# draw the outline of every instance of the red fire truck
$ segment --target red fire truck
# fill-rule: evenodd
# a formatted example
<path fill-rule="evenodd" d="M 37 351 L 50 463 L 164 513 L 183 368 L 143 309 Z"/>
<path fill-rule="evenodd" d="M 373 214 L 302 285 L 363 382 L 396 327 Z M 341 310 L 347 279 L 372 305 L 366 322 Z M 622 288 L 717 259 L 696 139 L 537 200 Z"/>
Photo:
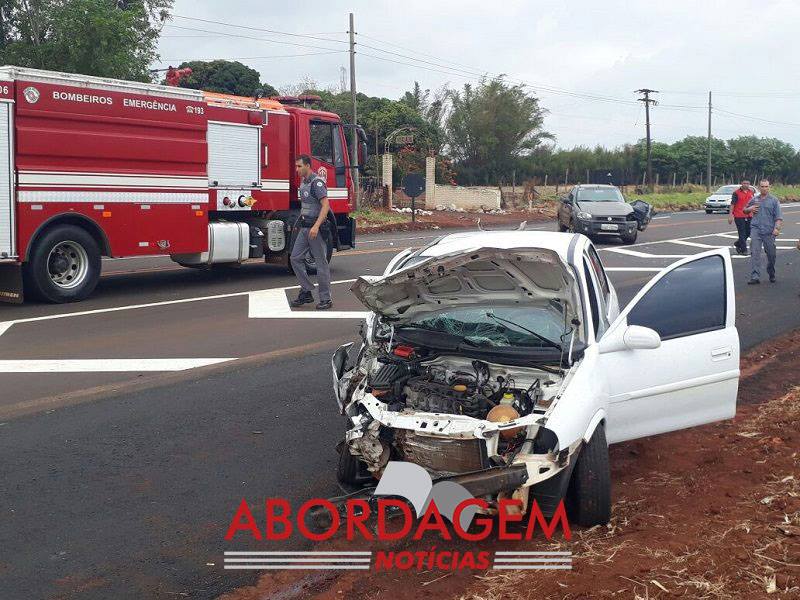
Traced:
<path fill-rule="evenodd" d="M 301 154 L 311 154 L 314 169 L 327 180 L 331 208 L 329 250 L 354 247 L 355 221 L 348 215 L 355 203 L 347 141 L 348 127 L 334 114 L 274 100 L 244 98 L 180 88 L 13 67 L 0 67 L 0 300 L 22 302 L 23 292 L 51 302 L 78 301 L 92 293 L 101 272 L 101 257 L 168 255 L 180 265 L 199 267 L 257 259 L 288 266 L 292 227 L 299 212 L 295 158 Z M 359 131 L 359 164 L 365 164 L 366 148 L 363 132 Z"/>

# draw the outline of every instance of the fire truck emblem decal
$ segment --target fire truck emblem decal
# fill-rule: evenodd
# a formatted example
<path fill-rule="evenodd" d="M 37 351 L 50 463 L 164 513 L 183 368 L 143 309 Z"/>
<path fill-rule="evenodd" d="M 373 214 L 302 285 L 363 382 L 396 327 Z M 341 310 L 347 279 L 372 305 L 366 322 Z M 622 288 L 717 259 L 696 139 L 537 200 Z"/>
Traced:
<path fill-rule="evenodd" d="M 37 88 L 31 86 L 24 89 L 23 94 L 27 102 L 31 104 L 35 104 L 40 98 L 40 93 Z"/>
<path fill-rule="evenodd" d="M 324 167 L 320 166 L 317 171 L 317 175 L 324 180 L 327 180 L 327 169 Z"/>

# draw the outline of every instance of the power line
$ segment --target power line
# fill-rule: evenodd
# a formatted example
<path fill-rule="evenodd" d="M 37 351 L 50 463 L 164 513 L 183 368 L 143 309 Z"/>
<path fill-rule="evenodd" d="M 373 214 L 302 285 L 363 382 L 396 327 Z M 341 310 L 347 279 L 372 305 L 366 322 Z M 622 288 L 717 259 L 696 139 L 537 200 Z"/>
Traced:
<path fill-rule="evenodd" d="M 633 105 L 634 101 L 591 93 L 574 91 L 511 77 L 502 74 L 476 70 L 472 68 L 465 69 L 447 66 L 441 63 L 448 62 L 452 64 L 460 65 L 462 64 L 440 59 L 438 63 L 387 50 L 366 44 L 360 44 L 362 47 L 398 57 L 447 70 L 425 69 L 431 71 L 472 79 L 490 76 L 499 77 L 504 77 L 510 82 L 532 87 L 538 93 L 547 93 L 561 95 L 592 101 Z M 666 104 L 662 106 L 671 110 L 687 111 L 705 110 L 705 106 L 701 106 L 674 104 Z M 362 55 L 380 60 L 422 68 L 418 65 L 362 53 Z M 434 56 L 384 41 L 383 43 L 405 50 L 410 53 L 433 57 Z M 361 37 L 377 40 L 377 39 L 360 33 Z"/>
<path fill-rule="evenodd" d="M 423 69 L 432 72 L 469 79 L 478 79 L 489 76 L 507 77 L 502 74 L 479 71 L 462 64 L 441 59 L 436 62 L 422 59 L 406 54 L 402 54 L 367 44 L 361 44 L 364 48 L 415 62 L 410 63 L 366 53 L 359 53 L 365 57 Z M 632 105 L 633 101 L 583 92 L 578 92 L 547 85 L 530 82 L 521 79 L 507 78 L 510 82 L 532 87 L 539 94 L 551 94 L 567 96 L 581 100 Z M 173 15 L 177 18 L 249 30 L 329 42 L 348 43 L 343 40 L 325 38 L 312 34 L 301 34 L 198 18 L 181 15 Z M 247 36 L 218 31 L 213 31 L 170 24 L 170 26 L 189 31 L 194 31 L 219 36 L 227 36 L 322 50 L 333 52 L 333 48 Z M 705 108 L 681 105 L 664 105 L 665 109 L 690 111 Z M 408 49 L 400 45 L 381 40 L 384 44 L 393 46 L 414 54 L 418 54 L 436 58 L 431 55 L 415 50 Z M 358 34 L 366 39 L 379 39 L 363 34 Z M 450 67 L 442 62 L 460 65 L 460 67 Z"/>
<path fill-rule="evenodd" d="M 257 60 L 276 59 L 302 57 L 326 55 L 347 53 L 347 50 L 338 50 L 336 51 L 330 51 L 316 52 L 293 54 L 243 57 L 228 57 L 223 60 Z M 163 64 L 196 61 L 207 61 L 220 60 L 214 56 L 209 58 L 187 58 L 179 59 L 175 58 L 169 59 L 161 59 L 159 62 Z"/>
<path fill-rule="evenodd" d="M 304 34 L 274 30 L 258 27 L 235 24 L 225 22 L 210 20 L 194 17 L 190 17 L 182 15 L 172 14 L 172 17 L 191 21 L 195 21 L 204 23 L 257 31 L 287 36 L 305 38 L 320 41 L 343 43 L 349 43 L 346 41 L 320 37 L 322 35 L 334 35 L 345 34 L 348 32 L 337 32 L 309 34 Z"/>
<path fill-rule="evenodd" d="M 713 91 L 718 96 L 749 98 L 790 98 L 800 96 L 800 91 L 796 90 L 765 90 L 758 92 L 727 92 Z M 708 92 L 694 91 L 662 90 L 662 93 L 680 95 L 700 95 L 705 96 Z"/>
<path fill-rule="evenodd" d="M 359 33 L 357 37 L 368 39 L 380 43 L 423 56 L 436 59 L 441 62 L 451 64 L 469 69 L 473 69 L 475 67 L 461 63 L 444 59 L 438 56 L 419 51 L 420 50 L 413 50 L 401 45 L 397 44 L 378 38 Z"/>
<path fill-rule="evenodd" d="M 216 35 L 217 36 L 234 37 L 238 39 L 247 39 L 264 42 L 321 50 L 336 51 L 340 49 L 334 48 L 286 41 L 260 37 L 249 36 L 236 33 L 225 32 L 202 29 L 171 24 L 168 26 L 175 28 L 188 31 L 192 31 Z"/>
<path fill-rule="evenodd" d="M 800 127 L 800 123 L 785 122 L 766 119 L 754 116 L 737 113 L 717 108 L 717 111 L 721 113 L 737 117 L 753 120 L 772 124 L 793 126 Z"/>

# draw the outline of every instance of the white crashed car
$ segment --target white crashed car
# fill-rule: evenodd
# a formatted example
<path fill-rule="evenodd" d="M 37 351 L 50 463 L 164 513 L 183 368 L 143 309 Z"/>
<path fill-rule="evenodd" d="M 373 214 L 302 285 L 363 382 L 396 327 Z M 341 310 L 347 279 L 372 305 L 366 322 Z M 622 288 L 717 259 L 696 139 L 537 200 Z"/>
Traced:
<path fill-rule="evenodd" d="M 344 484 L 374 485 L 388 461 L 410 461 L 425 468 L 434 480 L 458 481 L 473 495 L 492 502 L 500 498 L 518 498 L 526 508 L 534 498 L 546 515 L 564 498 L 571 521 L 584 526 L 607 522 L 610 517 L 609 444 L 734 417 L 739 375 L 739 339 L 735 324 L 735 300 L 729 252 L 723 248 L 682 259 L 655 276 L 621 312 L 614 291 L 592 242 L 579 234 L 517 231 L 448 234 L 418 251 L 405 251 L 393 259 L 382 277 L 360 277 L 351 289 L 371 312 L 363 325 L 361 346 L 346 344 L 333 355 L 335 396 L 349 424 L 341 445 L 338 477 Z"/>

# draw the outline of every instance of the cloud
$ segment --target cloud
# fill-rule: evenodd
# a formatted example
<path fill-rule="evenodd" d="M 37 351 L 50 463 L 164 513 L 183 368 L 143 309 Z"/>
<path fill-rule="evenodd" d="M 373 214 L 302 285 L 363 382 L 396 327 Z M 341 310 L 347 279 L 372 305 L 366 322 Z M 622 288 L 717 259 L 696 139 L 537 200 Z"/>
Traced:
<path fill-rule="evenodd" d="M 349 11 L 355 13 L 358 47 L 356 74 L 360 92 L 397 98 L 417 80 L 425 87 L 460 86 L 472 78 L 464 72 L 499 73 L 528 82 L 551 112 L 545 123 L 561 145 L 615 145 L 636 140 L 644 134 L 643 115 L 633 90 L 644 87 L 662 90 L 652 114 L 654 137 L 662 142 L 705 133 L 707 92 L 714 89 L 713 104 L 726 112 L 714 113 L 712 124 L 715 135 L 722 137 L 750 134 L 780 137 L 800 148 L 800 126 L 773 124 L 729 114 L 734 113 L 800 125 L 800 85 L 793 78 L 800 69 L 800 54 L 794 51 L 797 24 L 800 20 L 800 3 L 784 0 L 704 2 L 684 0 L 656 3 L 574 0 L 570 2 L 509 0 L 505 2 L 446 1 L 432 2 L 420 0 L 355 2 L 260 3 L 244 1 L 176 0 L 175 14 L 288 32 L 318 34 L 322 41 L 176 19 L 166 29 L 159 49 L 164 60 L 177 64 L 180 60 L 235 57 L 261 72 L 263 80 L 279 87 L 307 76 L 326 86 L 338 86 L 341 66 L 348 66 L 346 34 Z M 623 102 L 605 102 L 580 98 L 571 92 L 614 98 Z M 337 50 L 341 52 L 311 56 L 285 56 Z M 229 33 L 215 36 L 185 28 Z"/>

